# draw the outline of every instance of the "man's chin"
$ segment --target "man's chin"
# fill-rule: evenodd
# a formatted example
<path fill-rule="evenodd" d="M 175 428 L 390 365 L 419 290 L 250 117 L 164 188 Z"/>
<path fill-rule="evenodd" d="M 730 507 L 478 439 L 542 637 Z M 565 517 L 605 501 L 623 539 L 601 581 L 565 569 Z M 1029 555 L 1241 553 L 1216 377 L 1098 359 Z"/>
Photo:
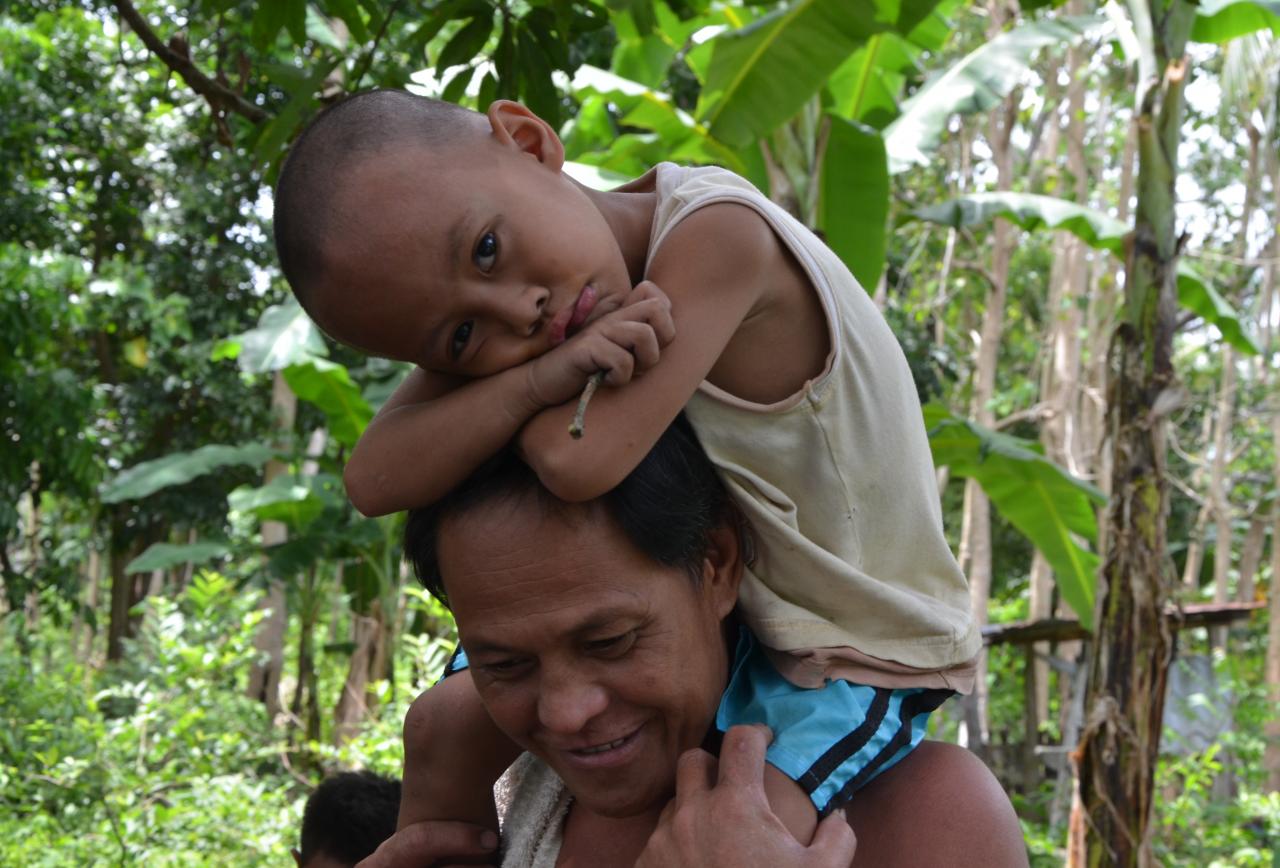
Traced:
<path fill-rule="evenodd" d="M 674 775 L 665 781 L 646 776 L 643 780 L 627 772 L 635 769 L 588 771 L 579 769 L 559 767 L 553 762 L 552 767 L 578 804 L 597 815 L 614 819 L 629 818 L 660 810 L 674 794 Z"/>
<path fill-rule="evenodd" d="M 639 793 L 633 787 L 618 790 L 600 791 L 596 788 L 580 786 L 575 789 L 571 783 L 565 782 L 578 805 L 594 814 L 612 819 L 626 819 L 652 813 L 656 814 L 664 807 L 673 794 L 665 788 L 655 788 L 649 793 Z"/>

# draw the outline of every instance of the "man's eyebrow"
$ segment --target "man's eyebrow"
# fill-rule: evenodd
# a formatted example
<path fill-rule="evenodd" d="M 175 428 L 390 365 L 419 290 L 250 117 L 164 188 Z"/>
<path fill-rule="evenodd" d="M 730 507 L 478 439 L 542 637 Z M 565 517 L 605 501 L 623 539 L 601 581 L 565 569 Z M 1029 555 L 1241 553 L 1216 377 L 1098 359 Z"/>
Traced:
<path fill-rule="evenodd" d="M 565 633 L 577 640 L 585 636 L 615 625 L 621 621 L 631 621 L 638 624 L 645 620 L 645 614 L 632 608 L 617 607 L 590 614 L 592 615 L 571 627 Z M 487 653 L 497 654 L 510 653 L 520 653 L 518 649 L 493 641 L 472 642 L 466 649 L 469 656 Z"/>

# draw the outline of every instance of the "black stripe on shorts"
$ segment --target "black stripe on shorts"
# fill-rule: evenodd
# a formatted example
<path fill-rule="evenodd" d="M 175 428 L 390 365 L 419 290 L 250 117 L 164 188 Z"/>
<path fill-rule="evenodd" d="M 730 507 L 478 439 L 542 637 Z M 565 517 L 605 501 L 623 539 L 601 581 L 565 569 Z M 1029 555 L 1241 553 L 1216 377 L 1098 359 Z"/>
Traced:
<path fill-rule="evenodd" d="M 911 741 L 912 733 L 912 720 L 919 714 L 934 711 L 947 699 L 954 695 L 954 691 L 947 689 L 925 689 L 903 699 L 900 709 L 898 730 L 886 746 L 851 779 L 844 786 L 828 803 L 819 814 L 824 817 L 832 811 L 851 800 L 854 794 L 864 785 L 900 750 Z"/>
<path fill-rule="evenodd" d="M 890 699 L 893 691 L 886 688 L 875 688 L 875 695 L 864 719 L 859 726 L 826 751 L 797 781 L 808 796 L 819 788 L 829 775 L 852 756 L 862 749 L 879 728 L 887 711 Z"/>

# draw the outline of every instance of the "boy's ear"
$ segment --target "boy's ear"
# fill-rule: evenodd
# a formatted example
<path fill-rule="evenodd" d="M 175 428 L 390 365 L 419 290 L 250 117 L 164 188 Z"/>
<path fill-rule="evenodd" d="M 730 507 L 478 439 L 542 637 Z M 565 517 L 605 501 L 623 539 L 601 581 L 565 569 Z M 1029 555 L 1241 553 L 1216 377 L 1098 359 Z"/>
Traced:
<path fill-rule="evenodd" d="M 536 157 L 540 162 L 557 171 L 561 169 L 565 158 L 563 145 L 550 125 L 520 103 L 508 100 L 496 100 L 489 107 L 487 115 L 493 133 L 500 143 L 513 146 L 523 152 Z"/>

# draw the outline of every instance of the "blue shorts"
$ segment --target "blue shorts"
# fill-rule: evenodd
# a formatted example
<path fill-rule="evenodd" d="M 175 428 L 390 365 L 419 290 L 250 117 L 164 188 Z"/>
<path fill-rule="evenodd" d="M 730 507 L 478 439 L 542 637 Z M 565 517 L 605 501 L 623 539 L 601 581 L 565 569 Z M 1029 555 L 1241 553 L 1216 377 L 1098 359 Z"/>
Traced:
<path fill-rule="evenodd" d="M 728 681 L 714 724 L 720 735 L 735 724 L 768 724 L 774 735 L 766 756 L 770 763 L 797 783 L 812 800 L 820 818 L 850 801 L 861 787 L 901 760 L 923 740 L 929 715 L 954 693 L 950 690 L 921 688 L 888 689 L 835 680 L 818 689 L 799 688 L 780 675 L 749 630 L 741 628 Z M 446 676 L 468 666 L 465 653 L 460 646 L 446 668 Z"/>

